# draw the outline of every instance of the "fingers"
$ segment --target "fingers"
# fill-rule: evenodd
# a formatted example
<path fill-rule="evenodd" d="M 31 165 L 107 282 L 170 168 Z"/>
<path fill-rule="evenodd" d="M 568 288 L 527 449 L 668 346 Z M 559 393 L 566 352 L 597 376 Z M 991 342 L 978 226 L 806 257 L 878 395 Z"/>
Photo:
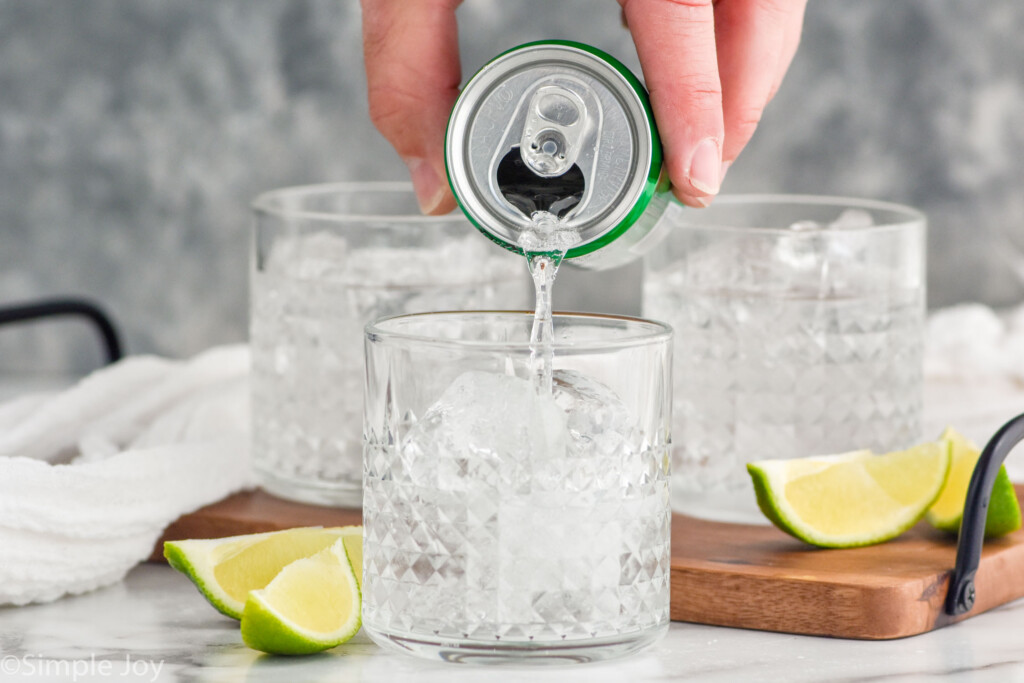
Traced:
<path fill-rule="evenodd" d="M 780 86 L 783 79 L 790 66 L 799 46 L 807 0 L 793 0 L 796 6 L 793 11 L 793 15 L 787 24 L 783 38 L 783 48 L 778 71 L 769 102 Z"/>
<path fill-rule="evenodd" d="M 445 214 L 456 206 L 445 177 L 443 149 L 447 119 L 457 95 L 461 78 L 455 10 L 462 0 L 362 0 L 364 55 L 368 84 L 370 116 L 378 130 L 390 141 L 409 169 L 419 203 L 424 213 Z"/>
<path fill-rule="evenodd" d="M 779 87 L 799 43 L 805 0 L 721 0 L 716 8 L 718 66 L 722 85 L 725 138 L 723 161 L 726 170 L 750 140 L 761 118 L 764 109 Z"/>
<path fill-rule="evenodd" d="M 715 43 L 715 18 L 711 0 L 619 0 L 636 45 L 664 148 L 667 166 L 676 196 L 689 206 L 707 206 L 719 189 L 722 173 L 722 151 L 726 134 L 723 116 L 722 93 Z"/>

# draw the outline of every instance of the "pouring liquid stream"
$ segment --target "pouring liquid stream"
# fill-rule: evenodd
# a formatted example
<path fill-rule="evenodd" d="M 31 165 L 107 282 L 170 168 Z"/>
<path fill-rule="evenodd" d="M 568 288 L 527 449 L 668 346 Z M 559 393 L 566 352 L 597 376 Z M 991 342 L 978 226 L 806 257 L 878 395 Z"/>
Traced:
<path fill-rule="evenodd" d="M 530 372 L 536 391 L 551 395 L 554 349 L 554 335 L 552 311 L 552 289 L 560 264 L 566 253 L 579 239 L 577 232 L 564 227 L 564 223 L 554 214 L 544 211 L 536 211 L 531 216 L 532 226 L 519 235 L 519 244 L 526 256 L 528 265 L 535 287 L 535 313 L 530 336 Z"/>
<path fill-rule="evenodd" d="M 550 394 L 552 390 L 553 352 L 553 335 L 554 337 L 551 297 L 551 288 L 557 273 L 560 258 L 541 254 L 527 255 L 530 272 L 535 285 L 535 313 L 530 336 L 530 366 L 531 376 L 538 392 Z"/>

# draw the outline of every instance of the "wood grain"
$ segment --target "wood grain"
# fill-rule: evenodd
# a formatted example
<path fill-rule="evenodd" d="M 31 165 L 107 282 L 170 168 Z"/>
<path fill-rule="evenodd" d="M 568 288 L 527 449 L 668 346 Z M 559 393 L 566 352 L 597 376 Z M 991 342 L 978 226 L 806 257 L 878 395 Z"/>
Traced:
<path fill-rule="evenodd" d="M 671 616 L 673 620 L 792 633 L 864 639 L 891 639 L 919 634 L 980 613 L 1024 595 L 1024 531 L 1020 530 L 1000 539 L 987 540 L 976 579 L 977 600 L 971 612 L 955 619 L 944 614 L 943 607 L 956 554 L 955 540 L 923 523 L 892 542 L 864 548 L 837 550 L 815 549 L 771 527 L 716 523 L 674 515 L 672 533 Z M 1019 500 L 1024 489 L 1016 487 Z"/>
<path fill-rule="evenodd" d="M 888 639 L 910 636 L 938 628 L 1024 596 L 1024 530 L 987 542 L 976 578 L 977 601 L 968 615 L 952 619 L 943 613 L 943 605 L 956 552 L 954 540 L 922 523 L 893 542 L 865 548 L 842 550 L 814 549 L 772 527 L 716 523 L 674 514 L 672 527 L 671 616 L 673 620 L 771 631 L 862 639 Z M 185 516 L 169 526 L 150 559 L 162 561 L 162 541 L 183 538 L 210 538 L 312 525 L 336 526 L 361 523 L 361 511 L 302 505 L 278 499 L 259 491 L 238 494 Z M 1017 487 L 1018 499 L 1024 494 L 1024 488 Z"/>

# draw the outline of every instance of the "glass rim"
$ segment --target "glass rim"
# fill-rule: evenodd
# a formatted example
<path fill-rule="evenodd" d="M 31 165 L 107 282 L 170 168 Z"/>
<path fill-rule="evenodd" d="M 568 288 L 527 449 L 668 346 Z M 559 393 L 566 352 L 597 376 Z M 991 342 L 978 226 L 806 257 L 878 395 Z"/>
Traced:
<path fill-rule="evenodd" d="M 364 336 L 367 340 L 376 339 L 387 341 L 412 342 L 419 346 L 454 349 L 471 349 L 477 351 L 530 351 L 530 340 L 514 341 L 473 340 L 432 336 L 386 329 L 387 324 L 399 320 L 491 315 L 532 320 L 535 312 L 527 310 L 467 310 L 463 311 L 440 311 L 400 314 L 382 317 L 367 323 L 364 327 Z M 623 315 L 580 312 L 554 312 L 552 317 L 556 329 L 573 320 L 617 322 L 644 326 L 645 330 L 610 339 L 576 340 L 570 342 L 556 340 L 553 346 L 555 353 L 610 350 L 643 346 L 671 341 L 674 329 L 666 323 L 651 319 Z"/>
<path fill-rule="evenodd" d="M 299 219 L 347 224 L 384 221 L 411 224 L 431 225 L 467 221 L 461 212 L 454 211 L 442 215 L 400 214 L 346 213 L 284 208 L 278 204 L 278 200 L 287 197 L 297 197 L 302 198 L 321 195 L 344 194 L 354 194 L 376 192 L 402 192 L 414 195 L 413 184 L 407 181 L 343 181 L 282 187 L 262 192 L 251 201 L 250 207 L 254 212 L 278 218 Z"/>
<path fill-rule="evenodd" d="M 891 231 L 896 232 L 926 225 L 928 217 L 922 211 L 910 206 L 882 200 L 828 195 L 754 193 L 750 194 L 726 194 L 718 196 L 709 207 L 699 211 L 713 213 L 716 207 L 727 207 L 763 204 L 768 205 L 794 205 L 833 206 L 837 208 L 888 211 L 898 215 L 901 219 L 871 225 L 841 229 L 842 234 L 874 233 Z M 794 235 L 793 231 L 787 226 L 766 226 L 752 225 L 740 226 L 710 222 L 704 224 L 681 222 L 673 230 L 712 230 L 718 232 L 749 233 L 755 232 L 770 235 Z M 808 231 L 797 234 L 828 234 L 827 231 Z"/>

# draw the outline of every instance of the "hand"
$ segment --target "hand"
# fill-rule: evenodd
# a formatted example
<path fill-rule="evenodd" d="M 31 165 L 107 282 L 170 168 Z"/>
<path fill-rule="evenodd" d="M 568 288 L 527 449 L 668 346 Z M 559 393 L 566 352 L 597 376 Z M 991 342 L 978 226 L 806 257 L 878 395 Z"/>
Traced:
<path fill-rule="evenodd" d="M 719 190 L 724 174 L 754 133 L 763 110 L 777 90 L 797 48 L 806 0 L 618 0 L 635 42 L 661 137 L 674 194 L 688 206 L 707 206 Z M 447 213 L 456 206 L 445 179 L 443 149 L 445 127 L 461 81 L 455 11 L 461 0 L 363 0 L 363 34 L 371 119 L 408 165 L 422 211 L 433 214 Z"/>

